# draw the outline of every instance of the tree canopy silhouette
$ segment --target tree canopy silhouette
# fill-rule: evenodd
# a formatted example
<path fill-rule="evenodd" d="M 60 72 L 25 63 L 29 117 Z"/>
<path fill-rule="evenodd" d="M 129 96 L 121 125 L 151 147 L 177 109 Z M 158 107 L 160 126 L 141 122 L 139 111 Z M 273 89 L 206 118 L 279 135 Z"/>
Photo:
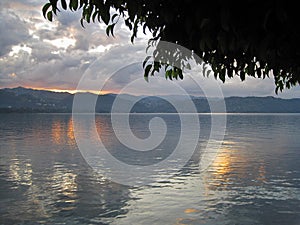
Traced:
<path fill-rule="evenodd" d="M 189 49 L 202 58 L 204 62 L 209 64 L 214 73 L 215 77 L 220 79 L 224 82 L 227 77 L 239 76 L 242 81 L 246 75 L 261 78 L 272 75 L 275 77 L 276 92 L 295 85 L 300 84 L 300 24 L 298 18 L 299 12 L 295 2 L 275 0 L 267 0 L 263 1 L 257 0 L 232 1 L 226 0 L 196 1 L 186 0 L 68 0 L 49 0 L 42 9 L 44 17 L 51 21 L 61 9 L 82 12 L 81 24 L 93 22 L 103 22 L 107 25 L 106 34 L 113 36 L 115 24 L 121 19 L 125 20 L 125 24 L 131 32 L 131 39 L 133 43 L 139 29 L 143 29 L 144 33 L 148 29 L 153 36 L 149 41 L 149 46 L 156 42 L 158 46 L 160 41 L 166 41 L 176 43 Z M 183 78 L 182 68 L 170 67 L 158 60 L 150 64 L 145 62 L 151 57 L 146 57 L 144 65 L 145 77 L 152 75 L 164 65 L 166 69 L 166 78 Z M 183 62 L 192 58 L 192 54 L 180 57 L 183 67 L 189 67 Z M 152 56 L 159 59 L 160 51 L 154 51 Z"/>

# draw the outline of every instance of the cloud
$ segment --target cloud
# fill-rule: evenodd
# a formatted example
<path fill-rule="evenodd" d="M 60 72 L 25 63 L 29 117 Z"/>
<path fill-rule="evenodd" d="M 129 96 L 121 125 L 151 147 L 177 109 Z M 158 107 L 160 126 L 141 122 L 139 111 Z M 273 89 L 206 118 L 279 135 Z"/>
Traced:
<path fill-rule="evenodd" d="M 80 17 L 80 13 L 73 13 L 65 11 L 61 11 L 52 23 L 44 19 L 41 14 L 42 3 L 39 1 L 1 1 L 2 8 L 0 12 L 0 83 L 0 87 L 8 87 L 21 85 L 33 87 L 52 88 L 72 89 L 76 88 L 79 79 L 92 62 L 100 56 L 103 51 L 114 45 L 128 41 L 128 32 L 122 30 L 113 38 L 106 37 L 104 25 L 94 24 L 87 24 L 84 29 L 79 23 Z M 25 47 L 30 50 L 24 52 Z"/>
<path fill-rule="evenodd" d="M 172 81 L 150 77 L 150 83 L 144 82 L 141 64 L 146 56 L 147 39 L 150 35 L 143 35 L 141 31 L 137 32 L 139 37 L 134 44 L 130 43 L 130 32 L 121 20 L 115 27 L 115 37 L 107 37 L 104 23 L 86 24 L 84 28 L 80 24 L 80 12 L 61 11 L 52 23 L 48 21 L 42 16 L 41 10 L 44 3 L 38 0 L 17 0 L 11 1 L 5 0 L 0 2 L 0 87 L 11 87 L 20 85 L 38 88 L 75 89 L 83 74 L 88 75 L 87 86 L 96 90 L 105 81 L 107 90 L 119 90 L 128 86 L 128 90 L 137 94 L 176 94 L 173 84 L 181 84 L 190 94 L 199 95 L 203 94 L 200 87 L 193 81 L 192 77 L 199 79 L 201 84 L 213 93 L 214 85 L 221 85 L 225 96 L 237 95 L 241 96 L 256 95 L 260 96 L 273 95 L 275 88 L 273 79 L 260 80 L 251 78 L 247 78 L 245 82 L 241 82 L 238 77 L 228 80 L 223 84 L 212 76 L 208 78 L 203 77 L 200 70 L 190 77 L 186 77 L 183 81 Z M 300 97 L 299 86 L 278 95 L 280 97 Z M 134 84 L 127 86 L 132 80 L 142 78 Z"/>
<path fill-rule="evenodd" d="M 0 37 L 0 57 L 3 56 L 11 51 L 12 47 L 13 46 L 17 44 L 21 44 L 25 42 L 30 38 L 28 29 L 25 21 L 21 20 L 21 18 L 13 12 L 12 11 L 3 9 L 0 13 L 0 32 L 1 30 Z"/>
<path fill-rule="evenodd" d="M 63 27 L 65 27 L 76 26 L 79 22 L 81 18 L 80 12 L 74 12 L 66 11 L 62 11 L 58 14 L 57 19 L 62 26 Z"/>

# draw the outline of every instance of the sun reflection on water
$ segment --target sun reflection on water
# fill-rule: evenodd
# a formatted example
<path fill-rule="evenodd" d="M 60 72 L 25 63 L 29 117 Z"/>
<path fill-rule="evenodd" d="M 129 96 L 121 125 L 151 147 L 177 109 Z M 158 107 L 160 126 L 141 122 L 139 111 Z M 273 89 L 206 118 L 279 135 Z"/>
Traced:
<path fill-rule="evenodd" d="M 12 159 L 11 158 L 11 162 L 9 165 L 9 179 L 15 182 L 19 185 L 25 185 L 30 186 L 32 183 L 32 166 L 30 162 L 31 161 L 24 162 L 20 162 L 20 160 L 16 158 Z"/>
<path fill-rule="evenodd" d="M 245 185 L 263 185 L 266 181 L 266 163 L 262 160 L 256 161 L 252 161 L 253 155 L 249 154 L 246 148 L 240 145 L 240 143 L 228 142 L 224 142 L 216 158 L 211 166 L 205 174 L 205 183 L 207 188 L 212 190 L 219 189 L 223 189 L 227 188 L 235 183 L 242 183 Z"/>
<path fill-rule="evenodd" d="M 66 202 L 75 202 L 77 197 L 76 193 L 78 188 L 76 180 L 77 178 L 77 174 L 74 174 L 71 170 L 67 170 L 69 169 L 63 167 L 63 165 L 57 164 L 55 165 L 54 166 L 54 171 L 53 175 L 51 179 L 52 185 L 53 190 L 56 190 L 67 198 Z"/>
<path fill-rule="evenodd" d="M 51 129 L 51 136 L 54 143 L 58 145 L 64 145 L 67 143 L 70 145 L 75 145 L 76 142 L 75 141 L 74 131 L 72 118 L 71 117 L 67 120 L 69 121 L 65 121 L 57 120 L 53 121 Z"/>
<path fill-rule="evenodd" d="M 65 137 L 62 134 L 62 126 L 60 121 L 54 121 L 52 124 L 52 130 L 51 128 L 52 134 L 52 138 L 55 144 L 59 144 L 63 142 L 62 138 Z"/>

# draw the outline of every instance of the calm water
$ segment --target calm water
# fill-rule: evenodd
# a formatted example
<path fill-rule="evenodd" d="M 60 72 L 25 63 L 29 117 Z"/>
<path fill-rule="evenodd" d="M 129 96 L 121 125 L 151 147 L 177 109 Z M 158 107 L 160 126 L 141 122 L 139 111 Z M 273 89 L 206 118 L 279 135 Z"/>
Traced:
<path fill-rule="evenodd" d="M 150 185 L 138 187 L 131 187 L 112 182 L 100 174 L 93 171 L 86 163 L 77 147 L 74 137 L 71 114 L 0 114 L 0 224 L 158 224 L 250 224 L 279 224 L 300 225 L 300 115 L 228 115 L 225 139 L 214 163 L 203 173 L 199 172 L 197 164 L 197 151 L 192 159 L 180 172 L 168 179 L 164 178 Z M 108 116 L 96 115 L 97 129 L 108 143 L 118 149 L 109 127 Z M 144 124 L 151 115 L 135 115 L 131 121 L 135 133 L 141 137 L 149 135 L 148 127 Z M 199 115 L 201 123 L 200 146 L 204 145 L 208 138 L 210 117 L 206 115 Z M 176 135 L 178 124 L 174 115 L 164 115 Z"/>

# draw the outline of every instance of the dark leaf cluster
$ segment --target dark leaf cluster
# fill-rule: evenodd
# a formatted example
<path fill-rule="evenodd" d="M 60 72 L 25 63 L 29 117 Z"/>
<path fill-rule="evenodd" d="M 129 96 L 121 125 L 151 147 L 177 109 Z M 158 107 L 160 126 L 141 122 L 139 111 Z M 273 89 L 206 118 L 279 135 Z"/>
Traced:
<path fill-rule="evenodd" d="M 150 47 L 154 42 L 157 46 L 161 40 L 179 44 L 192 51 L 202 58 L 204 62 L 209 64 L 216 78 L 223 81 L 236 75 L 243 81 L 248 76 L 263 78 L 273 75 L 275 79 L 276 91 L 300 84 L 300 28 L 298 8 L 296 2 L 275 0 L 267 0 L 263 1 L 255 0 L 234 1 L 224 0 L 198 1 L 184 0 L 70 0 L 48 0 L 42 10 L 45 18 L 51 21 L 60 9 L 75 11 L 80 9 L 82 13 L 81 23 L 83 27 L 85 22 L 103 22 L 107 25 L 106 34 L 114 36 L 114 26 L 121 17 L 132 34 L 131 42 L 136 38 L 138 29 L 152 32 L 152 37 L 149 41 Z M 144 66 L 146 79 L 164 67 L 166 73 L 166 77 L 172 79 L 183 78 L 183 69 L 189 67 L 187 62 L 192 56 L 180 55 L 180 67 L 174 67 L 172 63 L 163 63 L 158 60 L 161 53 L 159 48 L 152 54 L 153 62 L 149 63 L 150 56 L 145 61 Z M 166 54 L 173 58 L 176 51 Z M 211 71 L 206 69 L 207 75 Z"/>

